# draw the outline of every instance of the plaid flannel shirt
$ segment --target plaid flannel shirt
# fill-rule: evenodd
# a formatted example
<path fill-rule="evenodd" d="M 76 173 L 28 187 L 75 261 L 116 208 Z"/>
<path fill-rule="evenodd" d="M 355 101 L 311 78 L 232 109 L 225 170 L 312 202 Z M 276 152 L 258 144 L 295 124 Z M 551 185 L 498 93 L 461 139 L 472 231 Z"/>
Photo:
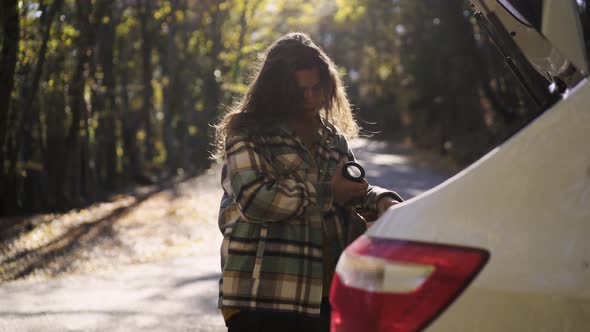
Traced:
<path fill-rule="evenodd" d="M 253 135 L 243 134 L 230 135 L 226 140 L 226 155 L 222 173 L 222 186 L 224 190 L 219 216 L 219 226 L 224 236 L 221 248 L 222 275 L 220 279 L 219 307 L 223 309 L 235 308 L 240 309 L 295 312 L 313 316 L 319 315 L 322 296 L 322 285 L 324 269 L 322 240 L 327 240 L 332 249 L 333 267 L 346 245 L 347 226 L 343 207 L 334 204 L 330 182 L 340 160 L 355 160 L 346 139 L 331 125 L 322 121 L 322 126 L 318 132 L 319 143 L 311 153 L 286 125 L 278 125 L 262 134 Z M 390 195 L 395 198 L 399 197 L 396 193 L 370 185 L 367 194 L 361 201 L 361 209 L 370 212 L 376 212 L 376 201 L 380 195 Z"/>

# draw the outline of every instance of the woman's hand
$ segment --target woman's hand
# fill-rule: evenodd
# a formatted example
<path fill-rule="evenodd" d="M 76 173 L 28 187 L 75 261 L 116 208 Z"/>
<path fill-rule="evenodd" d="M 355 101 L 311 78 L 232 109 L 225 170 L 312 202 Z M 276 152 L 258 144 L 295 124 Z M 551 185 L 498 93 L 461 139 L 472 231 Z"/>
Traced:
<path fill-rule="evenodd" d="M 380 216 L 392 206 L 401 203 L 391 197 L 387 196 L 383 196 L 378 199 L 377 204 L 377 208 L 378 216 Z"/>
<path fill-rule="evenodd" d="M 331 181 L 333 193 L 334 201 L 336 203 L 344 204 L 355 198 L 360 198 L 366 195 L 368 188 L 368 182 L 364 178 L 362 182 L 355 182 L 344 178 L 343 173 L 344 161 L 341 161 L 338 165 L 335 173 Z"/>

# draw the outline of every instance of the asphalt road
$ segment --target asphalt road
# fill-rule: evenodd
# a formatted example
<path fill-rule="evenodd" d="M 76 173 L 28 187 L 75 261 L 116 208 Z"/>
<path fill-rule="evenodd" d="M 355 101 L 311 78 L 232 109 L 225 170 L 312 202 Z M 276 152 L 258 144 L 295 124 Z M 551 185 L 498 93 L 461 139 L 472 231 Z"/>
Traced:
<path fill-rule="evenodd" d="M 223 320 L 216 307 L 220 266 L 216 245 L 211 245 L 209 249 L 195 255 L 157 263 L 133 265 L 117 271 L 84 275 L 74 275 L 41 281 L 18 281 L 0 284 L 0 332 L 9 331 L 205 331 L 211 332 L 225 331 Z M 367 178 L 371 184 L 394 189 L 405 198 L 413 197 L 441 183 L 451 175 L 436 159 L 416 157 L 402 148 L 389 146 L 382 142 L 359 140 L 354 145 L 357 158 L 367 171 Z M 221 237 L 214 227 L 207 227 L 205 236 L 213 243 L 218 243 Z M 220 188 L 212 188 L 209 194 L 220 198 Z M 219 166 L 213 169 L 214 177 L 219 177 Z M 204 206 L 205 209 L 217 209 L 217 206 Z M 213 177 L 210 172 L 205 176 Z"/>

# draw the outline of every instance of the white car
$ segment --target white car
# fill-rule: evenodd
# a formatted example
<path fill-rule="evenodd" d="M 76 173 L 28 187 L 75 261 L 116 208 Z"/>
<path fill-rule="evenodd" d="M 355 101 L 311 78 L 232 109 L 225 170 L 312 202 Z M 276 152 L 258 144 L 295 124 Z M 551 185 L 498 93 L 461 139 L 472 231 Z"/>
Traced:
<path fill-rule="evenodd" d="M 585 45 L 583 26 L 590 24 L 586 1 L 576 0 L 511 1 L 507 0 L 472 0 L 479 21 L 489 33 L 528 92 L 546 111 L 518 133 L 465 170 L 438 186 L 387 211 L 367 232 L 348 247 L 339 260 L 331 290 L 332 331 L 586 331 L 590 331 L 590 86 L 587 79 L 589 45 Z"/>

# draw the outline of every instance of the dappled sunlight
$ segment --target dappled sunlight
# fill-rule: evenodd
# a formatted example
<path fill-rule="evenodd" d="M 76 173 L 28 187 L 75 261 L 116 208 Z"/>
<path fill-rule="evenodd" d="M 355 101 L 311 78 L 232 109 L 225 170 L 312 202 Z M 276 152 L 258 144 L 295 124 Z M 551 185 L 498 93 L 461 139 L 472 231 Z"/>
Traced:
<path fill-rule="evenodd" d="M 0 109 L 7 110 L 0 122 L 0 178 L 3 192 L 0 210 L 15 215 L 37 211 L 61 211 L 88 206 L 125 185 L 148 185 L 175 174 L 196 174 L 209 166 L 209 154 L 213 137 L 211 127 L 225 111 L 242 98 L 256 72 L 256 62 L 275 39 L 289 32 L 300 31 L 309 35 L 336 64 L 363 133 L 412 141 L 418 146 L 434 149 L 464 163 L 472 161 L 534 116 L 527 108 L 526 98 L 503 72 L 490 74 L 504 62 L 493 62 L 491 44 L 472 18 L 473 12 L 465 2 L 460 0 L 428 4 L 408 0 L 390 1 L 327 0 L 111 1 L 91 1 L 78 6 L 76 1 L 12 1 L 5 10 L 14 14 L 1 39 L 15 54 L 2 58 L 13 79 L 0 82 L 2 91 L 8 92 L 0 101 Z M 146 208 L 147 217 L 191 213 L 187 211 L 168 211 Z M 378 164 L 403 164 L 403 160 L 380 156 L 373 161 Z M 378 148 L 386 142 L 371 142 L 367 150 Z"/>
<path fill-rule="evenodd" d="M 372 184 L 397 191 L 405 200 L 418 195 L 430 189 L 443 182 L 458 170 L 455 164 L 447 158 L 442 158 L 436 154 L 418 150 L 410 145 L 384 141 L 370 140 L 363 138 L 352 140 L 351 146 L 359 163 L 365 167 L 367 180 Z"/>
<path fill-rule="evenodd" d="M 447 174 L 434 172 L 430 169 L 416 167 L 416 165 L 408 161 L 408 163 L 388 166 L 379 165 L 375 165 L 371 163 L 366 163 L 367 175 L 367 180 L 372 184 L 397 191 L 404 199 L 408 199 L 418 195 L 434 187 L 443 182 L 448 178 Z"/>
<path fill-rule="evenodd" d="M 115 268 L 125 264 L 149 262 L 168 258 L 200 253 L 216 252 L 222 236 L 217 229 L 217 209 L 206 208 L 212 206 L 217 206 L 221 195 L 221 189 L 208 186 L 212 176 L 206 175 L 200 178 L 190 179 L 179 184 L 173 184 L 167 188 L 155 188 L 143 194 L 115 196 L 111 202 L 99 203 L 78 211 L 74 210 L 64 214 L 51 214 L 33 217 L 23 223 L 30 231 L 14 232 L 12 239 L 5 232 L 0 250 L 0 281 L 27 278 L 44 278 L 69 273 L 80 273 Z M 213 168 L 213 173 L 218 174 L 219 167 Z"/>
<path fill-rule="evenodd" d="M 376 164 L 376 165 L 366 170 L 366 175 L 368 179 L 375 179 L 379 178 L 384 177 L 393 172 L 401 177 L 405 174 L 410 174 L 416 170 L 410 166 L 406 164 L 391 165 L 391 168 L 385 167 L 376 167 L 380 164 Z"/>
<path fill-rule="evenodd" d="M 377 165 L 402 165 L 407 163 L 408 161 L 406 157 L 395 155 L 376 154 L 370 158 L 370 162 L 371 162 Z"/>
<path fill-rule="evenodd" d="M 0 299 L 0 320 L 5 331 L 33 330 L 54 331 L 70 330 L 83 331 L 95 330 L 98 325 L 103 331 L 134 331 L 138 330 L 161 331 L 197 331 L 218 332 L 225 331 L 223 320 L 216 307 L 217 287 L 219 275 L 217 271 L 217 259 L 213 257 L 196 261 L 193 257 L 184 257 L 152 264 L 135 265 L 131 268 L 121 268 L 115 273 L 95 273 L 91 276 L 78 277 L 71 276 L 36 282 L 5 283 L 2 287 L 3 295 Z M 27 325 L 23 324 L 22 320 L 27 320 Z"/>

